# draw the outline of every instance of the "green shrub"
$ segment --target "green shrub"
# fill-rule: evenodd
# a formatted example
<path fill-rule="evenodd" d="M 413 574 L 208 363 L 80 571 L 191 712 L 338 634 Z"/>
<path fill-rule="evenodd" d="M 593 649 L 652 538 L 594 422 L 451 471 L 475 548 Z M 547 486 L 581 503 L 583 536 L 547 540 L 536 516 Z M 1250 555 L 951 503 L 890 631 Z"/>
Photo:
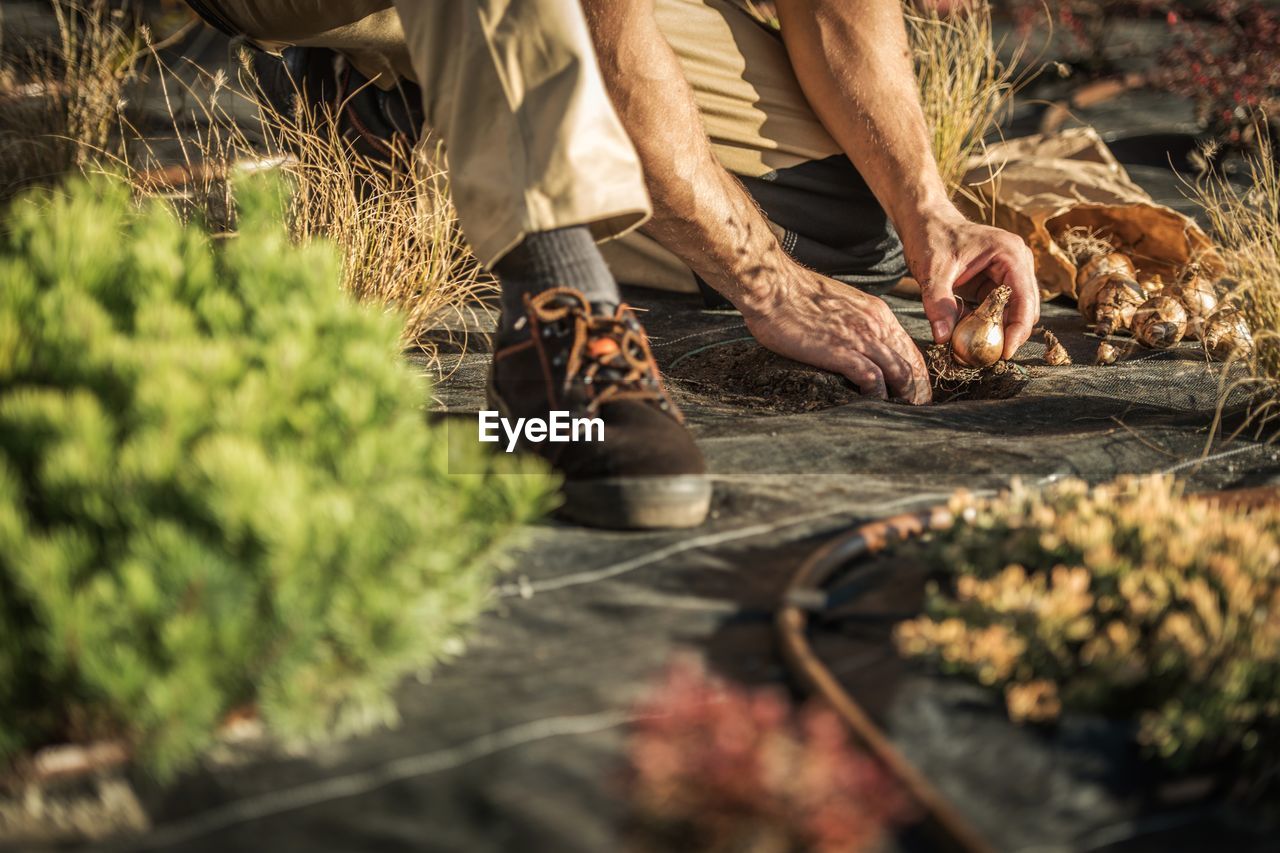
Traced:
<path fill-rule="evenodd" d="M 966 519 L 922 546 L 924 556 L 945 571 L 943 582 L 930 584 L 925 615 L 897 626 L 899 650 L 1004 691 L 1008 711 L 1015 720 L 1051 721 L 1064 706 L 1136 719 L 1141 741 L 1156 755 L 1178 767 L 1233 756 L 1262 775 L 1280 770 L 1280 509 L 1273 506 L 1248 512 L 1185 496 L 1172 478 L 1126 478 L 1092 489 L 1080 481 L 1068 481 L 1039 492 L 1018 487 L 993 501 L 959 501 L 955 509 Z"/>
<path fill-rule="evenodd" d="M 339 289 L 339 257 L 324 241 L 296 247 L 286 237 L 281 186 L 260 180 L 240 188 L 239 235 L 217 243 L 200 227 L 180 225 L 163 203 L 134 206 L 124 182 L 105 178 L 22 197 L 8 211 L 0 238 L 0 762 L 52 741 L 125 737 L 145 765 L 163 777 L 196 758 L 229 710 L 253 702 L 274 735 L 292 741 L 344 734 L 387 720 L 394 712 L 388 693 L 404 674 L 429 665 L 456 645 L 461 627 L 483 607 L 494 571 L 492 548 L 507 532 L 546 509 L 551 483 L 545 474 L 478 459 L 452 459 L 459 469 L 482 473 L 450 476 L 443 428 L 428 427 L 423 410 L 428 390 L 398 353 L 399 320 L 353 303 Z"/>

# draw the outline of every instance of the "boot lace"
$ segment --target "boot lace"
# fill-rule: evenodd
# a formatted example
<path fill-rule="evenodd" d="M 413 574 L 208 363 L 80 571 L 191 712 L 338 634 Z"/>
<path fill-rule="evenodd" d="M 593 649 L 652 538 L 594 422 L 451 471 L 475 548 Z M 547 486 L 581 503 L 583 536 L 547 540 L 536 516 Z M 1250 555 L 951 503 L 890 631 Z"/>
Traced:
<path fill-rule="evenodd" d="M 674 406 L 666 395 L 643 329 L 628 306 L 622 304 L 613 316 L 593 314 L 584 299 L 576 291 L 564 290 L 545 293 L 532 308 L 546 337 L 571 337 L 567 347 L 550 357 L 552 366 L 565 368 L 561 391 L 564 395 L 580 395 L 586 399 L 588 411 L 593 411 L 606 402 L 624 399 L 636 399 L 654 403 L 665 411 L 674 411 Z"/>

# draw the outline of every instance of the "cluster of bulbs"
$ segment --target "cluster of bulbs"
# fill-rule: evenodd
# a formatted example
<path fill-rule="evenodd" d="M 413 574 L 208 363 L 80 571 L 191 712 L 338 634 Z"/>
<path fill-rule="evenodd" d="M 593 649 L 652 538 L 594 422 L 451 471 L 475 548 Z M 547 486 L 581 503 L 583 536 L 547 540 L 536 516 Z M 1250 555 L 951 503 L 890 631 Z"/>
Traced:
<path fill-rule="evenodd" d="M 1236 305 L 1222 304 L 1213 284 L 1199 264 L 1188 264 L 1176 281 L 1166 284 L 1159 275 L 1140 276 L 1130 257 L 1103 244 L 1106 248 L 1081 258 L 1076 277 L 1078 309 L 1101 339 L 1095 358 L 1097 364 L 1113 364 L 1123 351 L 1110 340 L 1113 333 L 1128 332 L 1142 345 L 1155 349 L 1165 349 L 1185 339 L 1198 339 L 1215 359 L 1248 358 L 1254 345 L 1246 320 Z M 1012 291 L 1004 285 L 992 290 L 977 309 L 960 320 L 951 338 L 952 355 L 956 362 L 971 369 L 992 366 L 1001 358 L 1004 346 L 1003 315 Z M 1051 364 L 1070 363 L 1065 350 L 1053 335 L 1046 333 L 1046 360 Z"/>

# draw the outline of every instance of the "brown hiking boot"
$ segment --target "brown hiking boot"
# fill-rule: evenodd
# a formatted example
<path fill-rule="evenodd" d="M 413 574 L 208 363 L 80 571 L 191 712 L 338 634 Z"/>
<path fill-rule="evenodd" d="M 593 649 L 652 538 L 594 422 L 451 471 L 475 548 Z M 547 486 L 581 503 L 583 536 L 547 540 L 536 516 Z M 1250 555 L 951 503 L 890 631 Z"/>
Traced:
<path fill-rule="evenodd" d="M 598 431 L 589 426 L 580 434 L 597 440 L 532 441 L 527 431 L 516 446 L 543 457 L 564 476 L 562 515 L 583 524 L 614 528 L 679 528 L 699 525 L 707 514 L 711 493 L 702 456 L 683 424 L 683 417 L 664 389 L 643 328 L 624 304 L 612 315 L 596 312 L 581 294 L 572 289 L 555 289 L 525 299 L 526 313 L 513 330 L 529 337 L 496 350 L 488 390 L 490 404 L 510 424 L 521 418 L 548 420 L 552 412 L 566 413 L 571 419 L 598 419 Z"/>

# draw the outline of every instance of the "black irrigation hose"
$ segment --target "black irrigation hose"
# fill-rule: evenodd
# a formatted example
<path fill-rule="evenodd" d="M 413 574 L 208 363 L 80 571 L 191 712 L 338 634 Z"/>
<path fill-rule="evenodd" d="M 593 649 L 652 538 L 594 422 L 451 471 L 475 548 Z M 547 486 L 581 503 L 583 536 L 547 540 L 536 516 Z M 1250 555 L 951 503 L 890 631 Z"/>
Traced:
<path fill-rule="evenodd" d="M 805 560 L 790 581 L 776 623 L 785 661 L 809 690 L 823 697 L 844 720 L 860 743 L 898 780 L 925 812 L 923 827 L 939 849 L 969 853 L 990 853 L 994 849 L 946 799 L 891 743 L 888 738 L 813 651 L 807 636 L 809 614 L 825 609 L 831 602 L 822 585 L 847 563 L 876 554 L 886 546 L 950 524 L 953 518 L 944 505 L 920 512 L 907 514 L 864 524 L 820 547 Z"/>

